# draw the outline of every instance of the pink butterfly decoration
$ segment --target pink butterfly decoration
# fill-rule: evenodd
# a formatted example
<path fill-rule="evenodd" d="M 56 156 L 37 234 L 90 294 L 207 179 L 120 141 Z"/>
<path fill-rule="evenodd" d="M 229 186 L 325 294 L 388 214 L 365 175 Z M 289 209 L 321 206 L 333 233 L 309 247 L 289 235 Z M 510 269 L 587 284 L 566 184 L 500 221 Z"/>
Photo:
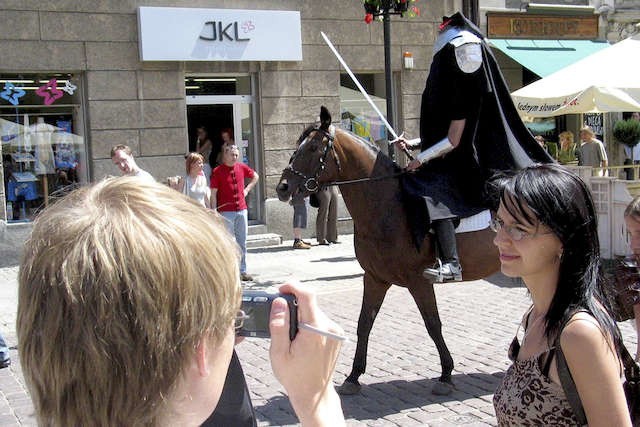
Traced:
<path fill-rule="evenodd" d="M 57 88 L 57 78 L 53 78 L 44 85 L 38 88 L 35 92 L 40 97 L 44 98 L 44 104 L 49 105 L 53 104 L 56 100 L 60 99 L 65 93 Z"/>

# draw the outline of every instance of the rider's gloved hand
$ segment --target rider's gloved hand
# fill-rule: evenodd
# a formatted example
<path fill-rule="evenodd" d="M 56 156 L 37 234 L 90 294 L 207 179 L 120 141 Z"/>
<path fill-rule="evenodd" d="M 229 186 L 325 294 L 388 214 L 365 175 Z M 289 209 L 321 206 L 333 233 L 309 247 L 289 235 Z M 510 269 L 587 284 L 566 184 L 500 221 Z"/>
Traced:
<path fill-rule="evenodd" d="M 408 149 L 407 142 L 406 138 L 404 138 L 404 133 L 402 133 L 399 137 L 392 141 L 400 150 L 404 151 Z"/>
<path fill-rule="evenodd" d="M 415 159 L 414 159 L 410 161 L 406 168 L 407 171 L 414 171 L 418 169 L 422 164 L 419 160 Z"/>

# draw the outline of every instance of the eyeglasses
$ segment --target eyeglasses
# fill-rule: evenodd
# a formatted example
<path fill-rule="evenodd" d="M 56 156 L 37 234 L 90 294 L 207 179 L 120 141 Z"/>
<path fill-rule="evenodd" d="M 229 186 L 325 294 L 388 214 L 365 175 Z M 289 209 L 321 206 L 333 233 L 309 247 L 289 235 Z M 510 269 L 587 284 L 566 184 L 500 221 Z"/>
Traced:
<path fill-rule="evenodd" d="M 490 228 L 496 233 L 502 230 L 506 232 L 513 241 L 520 241 L 528 237 L 534 237 L 538 235 L 550 234 L 554 232 L 551 231 L 545 232 L 538 233 L 540 232 L 531 233 L 519 228 L 518 229 L 519 225 L 514 225 L 506 226 L 502 220 L 496 217 L 490 221 Z"/>
<path fill-rule="evenodd" d="M 243 326 L 244 325 L 244 321 L 250 318 L 250 316 L 246 314 L 243 310 L 238 310 L 234 319 L 234 328 L 236 332 L 240 330 Z"/>

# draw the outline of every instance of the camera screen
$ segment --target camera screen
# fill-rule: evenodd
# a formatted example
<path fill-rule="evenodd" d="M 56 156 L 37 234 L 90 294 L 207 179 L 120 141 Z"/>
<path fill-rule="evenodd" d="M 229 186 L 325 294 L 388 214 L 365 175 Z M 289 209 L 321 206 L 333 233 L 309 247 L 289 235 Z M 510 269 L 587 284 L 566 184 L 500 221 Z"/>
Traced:
<path fill-rule="evenodd" d="M 261 332 L 268 333 L 269 329 L 268 325 L 270 316 L 271 300 L 259 303 L 254 302 L 242 305 L 242 309 L 248 317 L 248 318 L 244 320 L 244 324 L 242 329 L 248 332 Z"/>

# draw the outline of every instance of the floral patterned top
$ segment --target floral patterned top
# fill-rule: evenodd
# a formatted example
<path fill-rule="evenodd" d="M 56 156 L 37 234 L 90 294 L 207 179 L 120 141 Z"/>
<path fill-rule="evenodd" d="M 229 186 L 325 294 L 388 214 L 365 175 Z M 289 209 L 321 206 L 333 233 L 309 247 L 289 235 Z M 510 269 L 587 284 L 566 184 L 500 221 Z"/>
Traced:
<path fill-rule="evenodd" d="M 507 370 L 501 383 L 494 394 L 493 402 L 497 418 L 498 426 L 579 426 L 578 422 L 561 386 L 551 381 L 543 370 L 548 374 L 549 363 L 553 358 L 554 348 L 549 349 L 539 355 L 523 360 L 517 360 L 519 345 L 517 338 L 514 338 L 510 350 L 510 357 L 513 362 L 512 366 Z M 544 368 L 540 367 L 544 360 Z"/>

